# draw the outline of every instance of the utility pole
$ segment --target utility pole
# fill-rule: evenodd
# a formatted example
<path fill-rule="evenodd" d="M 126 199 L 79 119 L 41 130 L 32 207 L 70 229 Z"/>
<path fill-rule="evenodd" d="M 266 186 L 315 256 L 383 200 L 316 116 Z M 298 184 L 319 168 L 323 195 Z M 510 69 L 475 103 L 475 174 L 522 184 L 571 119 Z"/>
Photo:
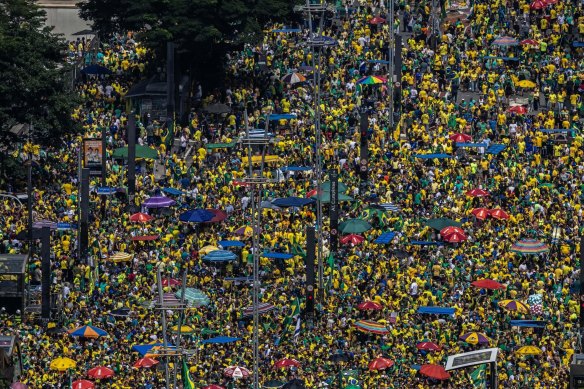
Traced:
<path fill-rule="evenodd" d="M 107 155 L 106 150 L 106 128 L 104 125 L 102 128 L 101 140 L 102 144 L 102 151 L 101 160 L 102 164 L 101 168 L 102 172 L 101 177 L 101 186 L 106 188 L 107 184 L 106 182 L 107 174 L 107 166 L 106 159 Z M 103 221 L 106 215 L 106 200 L 107 196 L 102 194 L 101 199 L 101 217 Z"/>
<path fill-rule="evenodd" d="M 174 143 L 174 127 L 175 105 L 175 46 L 173 42 L 167 42 L 167 60 L 166 64 L 167 84 L 167 126 L 168 132 L 167 145 L 169 150 L 171 149 Z"/>
<path fill-rule="evenodd" d="M 135 209 L 135 197 L 136 185 L 135 181 L 136 167 L 136 135 L 135 114 L 132 110 L 129 115 L 127 131 L 128 143 L 127 175 L 128 197 L 129 204 L 128 208 L 130 213 L 133 213 Z"/>
<path fill-rule="evenodd" d="M 395 34 L 394 25 L 395 21 L 394 8 L 394 0 L 388 0 L 389 24 L 389 33 L 388 56 L 388 67 L 389 73 L 388 77 L 389 105 L 389 125 L 392 132 L 394 128 L 394 77 L 395 39 Z"/>

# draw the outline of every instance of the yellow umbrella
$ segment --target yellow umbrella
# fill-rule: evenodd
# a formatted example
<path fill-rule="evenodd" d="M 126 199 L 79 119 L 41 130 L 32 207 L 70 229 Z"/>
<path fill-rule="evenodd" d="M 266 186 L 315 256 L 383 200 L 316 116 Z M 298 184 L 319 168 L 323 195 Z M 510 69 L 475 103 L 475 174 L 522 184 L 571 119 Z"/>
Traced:
<path fill-rule="evenodd" d="M 521 313 L 529 313 L 529 306 L 519 301 L 515 300 L 501 300 L 503 301 L 499 301 L 498 305 L 502 308 L 509 311 L 515 311 Z"/>
<path fill-rule="evenodd" d="M 109 260 L 116 263 L 120 262 L 124 262 L 132 260 L 133 256 L 133 255 L 123 252 L 117 252 L 109 257 Z"/>
<path fill-rule="evenodd" d="M 522 88 L 535 88 L 536 86 L 537 85 L 533 82 L 529 80 L 523 80 L 518 82 L 517 81 L 516 85 Z"/>
<path fill-rule="evenodd" d="M 538 355 L 542 353 L 542 350 L 535 346 L 524 346 L 522 347 L 516 351 L 517 354 L 522 355 Z"/>
<path fill-rule="evenodd" d="M 191 327 L 186 325 L 182 325 L 181 327 L 181 331 L 179 331 L 183 334 L 190 334 L 195 332 L 195 329 Z M 178 326 L 176 325 L 172 327 L 171 328 L 170 330 L 175 333 L 179 333 Z"/>
<path fill-rule="evenodd" d="M 199 250 L 200 255 L 201 254 L 205 254 L 205 255 L 213 251 L 219 250 L 219 248 L 211 245 L 207 245 Z"/>
<path fill-rule="evenodd" d="M 69 369 L 75 368 L 76 366 L 76 362 L 69 358 L 65 357 L 59 357 L 54 360 L 50 363 L 50 367 L 51 369 L 63 372 Z"/>
<path fill-rule="evenodd" d="M 264 163 L 269 163 L 280 162 L 281 160 L 279 156 L 275 155 L 265 155 L 264 158 Z M 254 155 L 256 156 L 252 156 L 252 163 L 255 164 L 260 164 L 262 161 L 262 156 L 260 155 Z M 242 161 L 243 166 L 247 165 L 249 160 L 247 156 L 245 156 Z"/>

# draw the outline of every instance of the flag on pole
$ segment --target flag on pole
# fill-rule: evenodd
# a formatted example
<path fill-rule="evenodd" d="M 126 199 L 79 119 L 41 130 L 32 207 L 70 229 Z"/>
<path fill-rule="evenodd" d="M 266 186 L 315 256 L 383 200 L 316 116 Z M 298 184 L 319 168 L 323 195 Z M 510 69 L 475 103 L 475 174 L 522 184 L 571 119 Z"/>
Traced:
<path fill-rule="evenodd" d="M 284 319 L 282 327 L 283 327 L 281 334 L 276 341 L 275 344 L 277 347 L 284 339 L 288 332 L 289 328 L 292 324 L 294 319 L 299 319 L 300 313 L 300 301 L 297 296 L 291 307 L 291 311 L 290 315 L 286 316 Z"/>
<path fill-rule="evenodd" d="M 194 382 L 191 377 L 190 374 L 188 367 L 184 358 L 183 359 L 182 373 L 183 383 L 183 388 L 186 389 L 195 389 L 195 386 Z"/>
<path fill-rule="evenodd" d="M 297 320 L 294 335 L 294 343 L 296 343 L 301 331 L 301 320 L 300 316 L 297 316 Z"/>
<path fill-rule="evenodd" d="M 484 387 L 486 375 L 486 364 L 481 364 L 470 374 L 472 383 L 474 388 L 477 388 Z"/>

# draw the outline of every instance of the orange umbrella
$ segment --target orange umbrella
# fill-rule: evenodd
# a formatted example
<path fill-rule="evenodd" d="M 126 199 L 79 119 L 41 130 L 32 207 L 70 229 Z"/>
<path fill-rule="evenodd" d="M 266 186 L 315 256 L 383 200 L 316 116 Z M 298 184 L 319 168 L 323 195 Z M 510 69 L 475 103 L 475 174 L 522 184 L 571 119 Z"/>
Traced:
<path fill-rule="evenodd" d="M 484 220 L 488 217 L 489 213 L 489 210 L 485 208 L 477 208 L 472 210 L 472 213 L 477 219 Z"/>
<path fill-rule="evenodd" d="M 394 362 L 388 358 L 378 357 L 371 361 L 368 365 L 369 370 L 384 370 L 393 366 Z"/>
<path fill-rule="evenodd" d="M 510 216 L 507 213 L 500 209 L 494 209 L 489 211 L 490 214 L 493 218 L 501 220 L 502 219 L 509 219 Z"/>

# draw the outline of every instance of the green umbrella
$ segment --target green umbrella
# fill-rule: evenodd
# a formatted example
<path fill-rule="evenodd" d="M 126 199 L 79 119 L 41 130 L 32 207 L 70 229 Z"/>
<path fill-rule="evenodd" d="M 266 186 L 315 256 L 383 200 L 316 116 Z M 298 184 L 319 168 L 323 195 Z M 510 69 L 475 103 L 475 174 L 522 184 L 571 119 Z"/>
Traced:
<path fill-rule="evenodd" d="M 158 159 L 158 151 L 149 147 L 138 145 L 136 145 L 136 158 L 149 159 Z M 112 155 L 113 158 L 121 158 L 128 159 L 128 147 L 123 147 L 115 150 Z"/>
<path fill-rule="evenodd" d="M 425 224 L 430 227 L 434 229 L 439 231 L 446 227 L 451 226 L 461 227 L 462 223 L 454 221 L 454 220 L 446 218 L 438 218 L 434 219 L 431 219 L 427 220 Z"/>
<path fill-rule="evenodd" d="M 313 198 L 321 201 L 321 203 L 330 203 L 331 199 L 330 193 L 331 192 L 325 191 L 320 194 L 311 197 Z M 354 198 L 351 197 L 346 195 L 339 192 L 338 195 L 338 201 L 354 201 Z"/>
<path fill-rule="evenodd" d="M 330 192 L 331 182 L 329 181 L 325 182 L 323 182 L 320 186 L 321 190 L 325 192 Z M 340 182 L 338 182 L 338 191 L 339 193 L 343 193 L 346 192 L 347 188 L 347 187 L 344 183 Z"/>
<path fill-rule="evenodd" d="M 269 381 L 264 383 L 261 387 L 264 388 L 282 388 L 287 383 L 277 380 L 271 380 Z"/>
<path fill-rule="evenodd" d="M 350 219 L 345 221 L 339 225 L 339 231 L 344 234 L 349 234 L 353 233 L 357 234 L 365 232 L 371 229 L 371 225 L 367 221 L 360 219 Z"/>
<path fill-rule="evenodd" d="M 212 335 L 219 334 L 220 332 L 220 331 L 208 329 L 209 328 L 205 328 L 201 331 L 201 335 Z"/>

